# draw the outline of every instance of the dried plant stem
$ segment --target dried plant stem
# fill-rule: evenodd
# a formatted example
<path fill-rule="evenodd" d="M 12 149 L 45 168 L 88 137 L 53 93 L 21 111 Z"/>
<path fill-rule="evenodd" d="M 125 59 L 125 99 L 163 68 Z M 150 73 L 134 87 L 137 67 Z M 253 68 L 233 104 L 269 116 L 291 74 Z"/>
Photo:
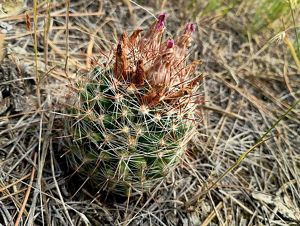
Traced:
<path fill-rule="evenodd" d="M 298 50 L 300 48 L 299 39 L 298 33 L 296 29 L 296 25 L 295 14 L 294 10 L 297 3 L 296 4 L 292 4 L 294 3 L 290 0 L 289 1 L 290 10 L 293 22 L 295 29 L 294 28 L 296 40 Z"/>
<path fill-rule="evenodd" d="M 47 7 L 46 14 L 44 20 L 45 27 L 44 32 L 44 46 L 45 52 L 44 56 L 45 64 L 45 71 L 47 71 L 48 59 L 48 35 L 50 27 L 50 19 L 51 21 L 50 12 L 51 9 L 50 0 L 47 0 Z M 46 80 L 47 82 L 47 79 Z"/>
<path fill-rule="evenodd" d="M 286 36 L 285 34 L 284 41 L 288 47 L 290 51 L 295 62 L 299 72 L 300 72 L 300 62 L 297 56 L 296 50 L 295 49 L 293 45 L 289 39 L 287 35 Z"/>
<path fill-rule="evenodd" d="M 18 183 L 22 182 L 24 180 L 31 175 L 29 174 L 26 175 L 12 183 L 9 184 L 9 185 L 1 187 L 0 190 L 0 192 L 3 192 L 9 188 L 17 184 Z"/>
<path fill-rule="evenodd" d="M 74 226 L 74 225 L 70 216 L 66 205 L 64 201 L 63 197 L 59 188 L 59 186 L 55 176 L 55 168 L 53 159 L 54 157 L 52 145 L 50 145 L 50 157 L 51 169 L 54 183 L 56 188 L 63 207 L 63 209 L 69 222 L 72 226 Z M 50 137 L 50 143 L 52 143 L 52 139 Z"/>
<path fill-rule="evenodd" d="M 1 62 L 3 58 L 4 60 L 4 44 L 5 34 L 0 33 L 0 60 Z"/>
<path fill-rule="evenodd" d="M 66 0 L 66 11 L 67 9 L 66 16 L 66 55 L 65 66 L 65 70 L 66 76 L 68 76 L 69 68 L 68 68 L 69 52 L 69 16 L 70 4 L 70 0 Z"/>
<path fill-rule="evenodd" d="M 260 145 L 270 138 L 266 138 L 272 130 L 296 107 L 300 103 L 300 99 L 298 99 L 285 113 L 281 115 L 269 129 L 259 138 L 255 144 L 251 147 L 242 155 L 238 158 L 234 164 L 230 167 L 214 182 L 204 191 L 200 190 L 195 194 L 193 198 L 192 198 L 186 202 L 185 206 L 188 207 L 194 203 L 196 201 L 203 195 L 207 194 L 207 192 L 214 188 L 223 178 L 231 172 L 247 157 L 249 153 L 253 151 L 256 147 Z"/>
<path fill-rule="evenodd" d="M 36 85 L 36 91 L 38 102 L 38 106 L 40 109 L 41 105 L 40 88 L 40 78 L 38 72 L 38 58 L 37 41 L 37 0 L 34 0 L 33 3 L 34 22 L 34 57 L 35 67 Z"/>
<path fill-rule="evenodd" d="M 35 152 L 34 159 L 34 164 L 32 168 L 31 176 L 30 181 L 28 185 L 28 188 L 25 195 L 23 203 L 19 212 L 18 216 L 14 225 L 17 226 L 20 224 L 20 221 L 22 217 L 26 205 L 30 194 L 30 192 L 32 188 L 32 184 L 34 179 L 35 171 L 36 170 L 35 167 L 37 156 L 37 155 Z"/>
<path fill-rule="evenodd" d="M 217 215 L 217 211 L 221 211 L 219 210 L 223 207 L 224 203 L 222 202 L 220 202 L 215 208 L 208 216 L 204 221 L 203 220 L 202 226 L 208 226 L 216 216 Z"/>

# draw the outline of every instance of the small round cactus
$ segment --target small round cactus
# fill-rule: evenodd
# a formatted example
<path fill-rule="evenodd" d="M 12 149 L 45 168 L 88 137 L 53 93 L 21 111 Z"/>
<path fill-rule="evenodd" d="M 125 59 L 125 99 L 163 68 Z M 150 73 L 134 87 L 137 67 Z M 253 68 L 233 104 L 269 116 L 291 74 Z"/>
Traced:
<path fill-rule="evenodd" d="M 186 25 L 184 32 L 178 40 L 168 39 L 164 41 L 162 37 L 165 28 L 166 14 L 160 14 L 158 18 L 142 36 L 142 30 L 136 30 L 128 38 L 125 32 L 116 47 L 112 62 L 96 65 L 86 78 L 77 84 L 78 100 L 74 106 L 69 109 L 71 116 L 67 121 L 66 131 L 68 136 L 71 137 L 67 158 L 70 165 L 74 169 L 96 188 L 127 196 L 137 192 L 141 193 L 150 189 L 167 175 L 170 170 L 180 162 L 185 152 L 187 144 L 193 133 L 193 124 L 197 102 L 197 85 L 202 76 L 195 76 L 195 69 L 198 62 L 186 65 L 186 50 L 196 26 L 190 23 Z"/>

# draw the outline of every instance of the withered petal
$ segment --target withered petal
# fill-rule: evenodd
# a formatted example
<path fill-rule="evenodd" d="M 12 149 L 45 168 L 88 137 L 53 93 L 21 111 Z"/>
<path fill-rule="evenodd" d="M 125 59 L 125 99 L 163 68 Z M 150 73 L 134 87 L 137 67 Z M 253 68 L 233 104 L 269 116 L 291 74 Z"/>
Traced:
<path fill-rule="evenodd" d="M 140 86 L 144 85 L 145 76 L 145 72 L 143 62 L 143 60 L 139 60 L 137 61 L 136 70 L 134 74 L 134 77 L 132 79 L 132 83 L 136 85 L 136 86 Z"/>
<path fill-rule="evenodd" d="M 139 30 L 135 30 L 131 35 L 129 38 L 129 42 L 131 45 L 135 45 L 138 37 L 143 30 L 141 29 L 137 29 Z"/>

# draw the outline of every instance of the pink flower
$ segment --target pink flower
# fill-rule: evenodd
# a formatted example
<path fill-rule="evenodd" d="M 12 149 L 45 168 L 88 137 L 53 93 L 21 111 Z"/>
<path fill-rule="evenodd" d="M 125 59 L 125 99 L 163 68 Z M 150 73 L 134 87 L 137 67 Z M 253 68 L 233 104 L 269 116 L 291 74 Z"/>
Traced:
<path fill-rule="evenodd" d="M 167 42 L 167 48 L 173 48 L 175 44 L 174 40 L 172 39 L 168 39 Z"/>
<path fill-rule="evenodd" d="M 168 14 L 166 13 L 162 13 L 158 16 L 158 20 L 161 21 L 166 22 L 166 20 L 168 16 Z"/>
<path fill-rule="evenodd" d="M 195 32 L 196 28 L 196 25 L 192 23 L 187 23 L 186 26 L 185 31 L 186 35 L 187 33 L 191 33 Z"/>
<path fill-rule="evenodd" d="M 156 30 L 159 31 L 161 31 L 163 29 L 168 15 L 165 13 L 163 13 L 158 16 L 158 21 L 156 26 Z"/>

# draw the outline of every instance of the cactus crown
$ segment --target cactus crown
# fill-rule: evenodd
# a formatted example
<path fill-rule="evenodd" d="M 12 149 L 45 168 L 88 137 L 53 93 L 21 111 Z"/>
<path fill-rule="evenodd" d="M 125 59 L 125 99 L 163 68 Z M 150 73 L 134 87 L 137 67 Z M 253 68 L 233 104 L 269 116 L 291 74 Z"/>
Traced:
<path fill-rule="evenodd" d="M 105 67 L 96 65 L 90 75 L 88 81 L 78 83 L 79 91 L 77 105 L 69 110 L 76 117 L 67 121 L 67 133 L 71 136 L 70 151 L 67 157 L 72 167 L 99 189 L 105 189 L 121 195 L 129 195 L 135 192 L 142 192 L 147 190 L 164 177 L 180 160 L 185 151 L 186 145 L 191 136 L 193 126 L 191 122 L 195 117 L 194 110 L 196 106 L 195 99 L 196 91 L 200 76 L 195 78 L 194 74 L 198 61 L 186 66 L 186 50 L 196 26 L 189 22 L 180 38 L 176 42 L 172 39 L 162 40 L 167 15 L 162 13 L 145 34 L 141 36 L 142 30 L 136 30 L 129 37 L 123 33 L 115 51 L 113 64 L 109 64 Z"/>

